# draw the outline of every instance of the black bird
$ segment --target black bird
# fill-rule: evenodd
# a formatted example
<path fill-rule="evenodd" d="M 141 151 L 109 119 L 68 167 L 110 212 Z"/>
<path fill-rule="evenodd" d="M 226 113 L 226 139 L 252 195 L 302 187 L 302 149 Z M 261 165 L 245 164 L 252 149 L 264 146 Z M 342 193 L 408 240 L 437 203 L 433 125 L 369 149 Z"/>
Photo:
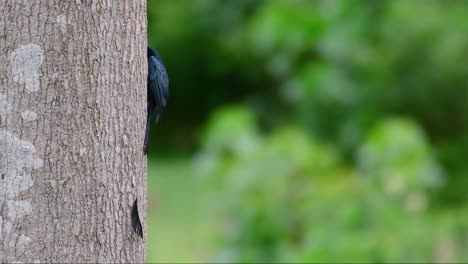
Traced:
<path fill-rule="evenodd" d="M 149 46 L 147 48 L 148 69 L 147 92 L 148 101 L 147 120 L 146 130 L 144 142 L 144 152 L 146 155 L 147 151 L 148 140 L 151 122 L 153 114 L 155 107 L 157 108 L 156 123 L 162 115 L 166 106 L 169 95 L 169 81 L 167 73 L 163 62 L 161 57 L 157 51 Z"/>

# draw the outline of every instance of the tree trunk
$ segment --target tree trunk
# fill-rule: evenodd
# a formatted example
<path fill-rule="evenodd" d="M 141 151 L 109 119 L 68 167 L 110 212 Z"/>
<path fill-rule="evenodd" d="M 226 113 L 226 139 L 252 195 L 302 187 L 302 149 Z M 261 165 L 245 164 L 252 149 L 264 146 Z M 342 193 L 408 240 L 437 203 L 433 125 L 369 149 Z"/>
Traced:
<path fill-rule="evenodd" d="M 72 1 L 50 0 L 0 0 L 0 262 L 145 262 L 146 235 L 143 240 L 132 232 L 131 211 L 134 201 L 138 199 L 139 216 L 145 231 L 146 207 L 146 157 L 143 152 L 143 144 L 146 116 L 146 0 L 78 0 Z"/>

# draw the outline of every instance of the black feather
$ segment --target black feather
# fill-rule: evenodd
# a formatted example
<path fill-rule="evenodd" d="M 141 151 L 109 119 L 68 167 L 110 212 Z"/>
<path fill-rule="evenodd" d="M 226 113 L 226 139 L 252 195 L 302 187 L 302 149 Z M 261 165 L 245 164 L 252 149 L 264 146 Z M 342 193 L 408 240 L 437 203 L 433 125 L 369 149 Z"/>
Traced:
<path fill-rule="evenodd" d="M 152 48 L 148 46 L 147 50 L 148 68 L 147 88 L 148 106 L 147 124 L 145 137 L 144 148 L 144 152 L 146 153 L 151 122 L 154 110 L 157 109 L 156 119 L 155 122 L 157 123 L 162 115 L 166 106 L 169 95 L 169 81 L 167 73 L 163 62 L 161 57 L 157 51 Z"/>
<path fill-rule="evenodd" d="M 162 59 L 158 52 L 152 48 L 148 46 L 148 96 L 148 100 L 154 102 L 158 112 L 156 120 L 158 120 L 158 117 L 162 115 L 166 106 L 169 95 L 169 81 L 167 73 Z"/>
<path fill-rule="evenodd" d="M 138 210 L 137 199 L 136 199 L 132 207 L 131 216 L 131 222 L 133 230 L 133 232 L 134 232 L 142 238 L 143 238 L 143 230 L 142 225 L 140 221 Z"/>

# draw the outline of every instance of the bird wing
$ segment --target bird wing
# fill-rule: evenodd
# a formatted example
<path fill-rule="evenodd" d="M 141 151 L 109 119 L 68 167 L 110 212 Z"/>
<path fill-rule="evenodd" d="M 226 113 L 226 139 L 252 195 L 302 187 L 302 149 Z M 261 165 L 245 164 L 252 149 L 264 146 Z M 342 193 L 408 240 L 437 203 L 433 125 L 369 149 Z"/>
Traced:
<path fill-rule="evenodd" d="M 169 89 L 168 91 L 169 82 L 166 70 L 164 66 L 158 59 L 152 56 L 148 60 L 148 65 L 149 69 L 148 80 L 149 88 L 152 95 L 152 98 L 156 104 L 158 109 L 158 113 L 156 119 L 156 123 L 159 118 L 163 113 L 164 109 L 166 106 L 169 95 Z"/>
<path fill-rule="evenodd" d="M 142 238 L 143 238 L 143 230 L 141 222 L 139 216 L 138 210 L 137 199 L 136 199 L 132 207 L 131 214 L 131 221 L 132 227 L 134 232 Z"/>

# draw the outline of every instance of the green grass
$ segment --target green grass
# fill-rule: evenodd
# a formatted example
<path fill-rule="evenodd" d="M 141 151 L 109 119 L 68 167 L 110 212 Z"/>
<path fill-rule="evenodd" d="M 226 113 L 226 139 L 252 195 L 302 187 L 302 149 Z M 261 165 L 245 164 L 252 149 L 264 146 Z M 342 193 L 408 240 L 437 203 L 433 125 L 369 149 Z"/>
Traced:
<path fill-rule="evenodd" d="M 157 262 L 161 263 L 202 262 L 208 262 L 213 252 L 213 217 L 206 205 L 209 204 L 209 198 L 202 184 L 192 171 L 190 157 L 171 157 L 167 158 L 153 157 L 148 159 L 148 223 L 147 262 L 152 263 Z"/>

